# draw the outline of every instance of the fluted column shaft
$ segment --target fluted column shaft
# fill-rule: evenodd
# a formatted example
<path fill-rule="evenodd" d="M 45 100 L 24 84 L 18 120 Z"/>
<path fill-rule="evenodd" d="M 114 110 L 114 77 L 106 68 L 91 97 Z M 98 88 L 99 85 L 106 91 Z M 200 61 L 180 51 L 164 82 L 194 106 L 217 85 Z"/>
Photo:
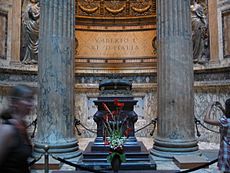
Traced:
<path fill-rule="evenodd" d="M 197 141 L 195 140 L 194 127 L 194 109 L 193 86 L 194 79 L 193 74 L 193 66 L 191 28 L 190 5 L 190 0 L 157 0 L 157 28 L 158 50 L 158 72 L 157 70 L 158 78 L 158 122 L 157 135 L 155 139 L 152 154 L 153 154 L 165 157 L 172 157 L 173 155 L 188 152 L 192 152 L 197 150 Z"/>
<path fill-rule="evenodd" d="M 42 151 L 42 147 L 47 144 L 50 148 L 49 152 L 56 153 L 70 153 L 78 150 L 78 146 L 76 138 L 74 134 L 74 128 L 73 124 L 74 116 L 74 45 L 74 18 L 75 12 L 74 7 L 75 0 L 40 0 L 40 10 L 41 8 L 39 39 L 40 39 L 39 48 L 39 82 L 38 105 L 38 126 L 37 135 L 35 141 L 35 151 Z"/>

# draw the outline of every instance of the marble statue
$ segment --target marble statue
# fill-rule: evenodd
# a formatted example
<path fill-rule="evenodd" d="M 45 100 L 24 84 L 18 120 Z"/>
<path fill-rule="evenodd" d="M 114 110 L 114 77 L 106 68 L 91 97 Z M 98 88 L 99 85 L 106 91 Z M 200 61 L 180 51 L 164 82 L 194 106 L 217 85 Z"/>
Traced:
<path fill-rule="evenodd" d="M 39 39 L 38 41 L 39 33 L 39 22 L 40 12 L 39 1 L 37 0 L 30 0 L 30 3 L 28 4 L 22 19 L 25 35 L 25 54 L 22 60 L 22 63 L 25 64 L 37 64 L 38 58 L 38 49 Z"/>
<path fill-rule="evenodd" d="M 209 58 L 209 49 L 208 32 L 207 21 L 206 17 L 204 13 L 203 7 L 199 4 L 195 2 L 194 1 L 194 5 L 191 6 L 191 10 L 192 16 L 191 14 L 192 20 L 192 31 L 193 49 L 193 62 L 199 64 L 205 64 L 208 62 Z"/>

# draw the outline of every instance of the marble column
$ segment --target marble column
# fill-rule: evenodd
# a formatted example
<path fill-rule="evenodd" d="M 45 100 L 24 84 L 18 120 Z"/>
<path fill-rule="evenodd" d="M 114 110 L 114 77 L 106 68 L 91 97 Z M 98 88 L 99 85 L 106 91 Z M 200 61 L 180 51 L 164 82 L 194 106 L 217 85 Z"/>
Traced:
<path fill-rule="evenodd" d="M 151 153 L 158 156 L 171 158 L 174 155 L 181 154 L 196 153 L 198 149 L 197 142 L 195 138 L 194 121 L 194 107 L 193 84 L 194 79 L 193 72 L 193 58 L 192 47 L 191 28 L 190 5 L 190 0 L 157 0 L 157 28 L 158 50 L 158 67 L 157 71 L 158 77 L 158 116 L 157 133 Z"/>
<path fill-rule="evenodd" d="M 40 26 L 39 37 L 40 39 L 38 61 L 39 66 L 38 73 L 39 81 L 38 104 L 38 127 L 35 142 L 35 153 L 39 153 L 44 151 L 44 146 L 48 144 L 50 153 L 62 155 L 66 158 L 77 156 L 80 154 L 78 144 L 78 142 L 74 133 L 74 72 L 74 28 L 75 22 L 74 18 L 75 12 L 74 7 L 75 0 L 40 0 Z"/>

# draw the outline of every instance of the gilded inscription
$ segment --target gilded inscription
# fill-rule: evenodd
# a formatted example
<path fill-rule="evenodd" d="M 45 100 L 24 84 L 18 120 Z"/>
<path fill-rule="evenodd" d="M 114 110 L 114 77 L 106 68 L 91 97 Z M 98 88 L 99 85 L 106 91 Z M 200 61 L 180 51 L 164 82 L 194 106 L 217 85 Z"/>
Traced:
<path fill-rule="evenodd" d="M 100 50 L 117 51 L 132 51 L 137 50 L 139 49 L 138 45 L 134 45 L 138 42 L 136 42 L 136 38 L 128 39 L 130 38 L 97 38 L 99 39 L 95 39 L 96 45 L 91 45 L 91 49 L 94 50 Z M 129 44 L 131 42 L 134 44 Z"/>
<path fill-rule="evenodd" d="M 77 50 L 78 54 L 77 56 L 79 57 L 100 58 L 114 58 L 137 57 L 149 57 L 154 56 L 154 53 L 152 45 L 152 41 L 156 34 L 154 29 L 153 31 L 131 32 L 101 32 L 81 31 L 77 31 L 75 36 L 79 39 L 78 40 L 79 45 Z"/>

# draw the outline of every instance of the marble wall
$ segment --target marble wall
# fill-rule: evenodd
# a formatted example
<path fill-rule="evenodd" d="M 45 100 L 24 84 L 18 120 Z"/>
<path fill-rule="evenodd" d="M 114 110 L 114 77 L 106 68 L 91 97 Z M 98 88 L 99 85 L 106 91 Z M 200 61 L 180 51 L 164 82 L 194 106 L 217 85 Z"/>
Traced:
<path fill-rule="evenodd" d="M 138 115 L 138 120 L 136 124 L 135 129 L 137 130 L 146 125 L 153 119 L 157 116 L 157 101 L 156 84 L 152 83 L 146 84 L 140 83 L 133 85 L 133 91 L 134 99 L 138 100 L 135 110 Z M 97 109 L 94 104 L 93 100 L 97 99 L 99 92 L 97 88 L 99 84 L 89 84 L 82 86 L 76 84 L 75 105 L 75 117 L 80 120 L 83 125 L 91 130 L 96 131 L 96 124 L 93 120 L 93 116 Z M 230 97 L 230 85 L 213 86 L 203 85 L 202 86 L 196 83 L 195 86 L 194 101 L 195 99 L 195 116 L 203 125 L 203 119 L 206 109 L 208 105 L 215 101 L 219 101 L 223 104 L 226 99 Z M 201 133 L 201 137 L 197 137 L 199 141 L 202 141 L 218 143 L 220 135 L 205 129 L 200 125 L 198 125 L 199 131 Z M 7 92 L 10 86 L 4 86 L 0 85 L 0 112 L 7 106 Z M 135 134 L 137 135 L 135 136 L 150 137 L 150 133 L 153 129 L 153 125 L 151 125 Z M 81 126 L 77 126 L 82 134 L 79 138 L 86 137 L 95 137 L 94 133 L 90 132 Z M 36 108 L 33 113 L 27 118 L 28 122 L 32 122 L 36 117 Z M 221 112 L 217 110 L 214 110 L 213 115 L 216 119 L 220 116 Z M 204 124 L 210 129 L 218 131 L 218 128 Z M 29 128 L 30 132 L 32 132 L 33 128 Z M 152 138 L 156 135 L 156 129 Z"/>
<path fill-rule="evenodd" d="M 223 66 L 228 66 L 230 62 L 230 55 L 229 57 L 230 50 L 230 46 L 229 48 L 230 42 L 229 34 L 230 20 L 230 1 L 228 0 L 218 0 L 216 1 L 208 1 L 209 23 L 209 30 L 210 38 L 209 43 L 210 41 L 210 47 L 211 63 L 214 64 L 218 63 L 222 65 Z"/>
<path fill-rule="evenodd" d="M 194 85 L 195 117 L 203 123 L 203 117 L 206 109 L 209 104 L 215 101 L 219 101 L 223 104 L 226 99 L 230 97 L 230 76 L 228 75 L 230 71 L 230 67 L 226 68 L 213 68 L 199 69 L 195 68 L 194 75 L 195 81 Z M 157 115 L 157 87 L 156 83 L 157 79 L 156 72 L 151 74 L 140 74 L 132 75 L 122 74 L 114 76 L 115 75 L 107 75 L 107 78 L 111 78 L 115 77 L 132 81 L 133 85 L 132 89 L 133 93 L 134 99 L 138 100 L 135 110 L 138 115 L 138 121 L 135 128 L 137 130 L 151 122 Z M 77 74 L 75 76 L 75 117 L 81 121 L 84 126 L 92 130 L 96 130 L 96 124 L 93 120 L 93 116 L 97 109 L 93 102 L 98 97 L 99 93 L 98 85 L 105 77 L 104 75 L 94 74 L 95 75 Z M 0 112 L 7 106 L 7 92 L 10 88 L 10 87 L 19 83 L 25 83 L 32 86 L 37 87 L 37 69 L 33 67 L 22 66 L 20 67 L 16 67 L 9 69 L 0 69 Z M 197 140 L 214 142 L 218 143 L 219 135 L 204 129 L 201 125 L 198 125 L 201 135 Z M 150 127 L 140 131 L 135 135 L 140 136 L 151 137 L 149 133 L 153 130 L 153 125 L 148 126 Z M 81 126 L 78 126 L 82 134 L 80 137 L 93 137 L 96 135 L 86 130 Z M 31 123 L 36 117 L 36 109 L 28 119 Z M 221 112 L 214 112 L 213 116 L 218 117 Z M 214 127 L 206 126 L 212 129 Z"/>
<path fill-rule="evenodd" d="M 5 65 L 9 65 L 9 63 L 14 62 L 18 62 L 20 58 L 20 42 L 21 22 L 21 0 L 14 1 L 12 0 L 1 0 L 0 3 L 0 27 L 1 25 L 0 34 L 1 38 L 0 43 L 0 64 L 1 66 Z"/>
<path fill-rule="evenodd" d="M 225 100 L 228 98 L 230 98 L 230 93 L 229 86 L 218 86 L 216 87 L 197 87 L 197 90 L 196 88 L 194 97 L 195 103 L 195 107 L 194 111 L 195 117 L 199 120 L 201 120 L 202 125 L 203 123 L 203 118 L 206 112 L 208 105 L 214 102 L 215 101 L 219 101 L 224 107 Z M 199 130 L 201 134 L 201 135 L 198 139 L 201 141 L 213 142 L 218 143 L 219 141 L 219 134 L 206 129 L 199 125 Z M 222 112 L 218 109 L 214 108 L 212 112 L 212 116 L 216 119 L 218 119 L 221 115 L 222 117 Z M 218 132 L 220 128 L 205 124 L 204 124 L 206 127 L 210 129 Z"/>
<path fill-rule="evenodd" d="M 229 35 L 230 19 L 230 2 L 227 0 L 219 0 L 217 4 L 217 12 L 218 30 L 219 54 L 219 56 L 221 59 L 223 63 L 229 62 L 230 54 L 230 39 Z"/>
<path fill-rule="evenodd" d="M 205 114 L 206 109 L 208 105 L 215 101 L 220 101 L 224 105 L 225 100 L 230 97 L 230 92 L 229 87 L 222 86 L 210 88 L 206 86 L 201 87 L 197 86 L 195 89 L 194 97 L 195 105 L 194 110 L 195 114 L 194 116 L 203 124 L 209 128 L 218 131 L 218 128 L 208 125 L 203 123 L 203 118 Z M 138 115 L 138 120 L 135 127 L 137 130 L 146 125 L 153 119 L 157 116 L 157 94 L 155 89 L 151 91 L 147 91 L 142 89 L 143 88 L 138 88 L 133 97 L 139 101 L 135 107 L 135 110 Z M 76 93 L 75 99 L 76 97 L 77 102 L 75 103 L 76 107 L 76 117 L 81 120 L 84 125 L 90 129 L 96 130 L 96 124 L 93 120 L 93 115 L 96 111 L 96 108 L 91 100 L 95 100 L 98 93 Z M 214 133 L 204 128 L 200 125 L 198 125 L 198 129 L 201 135 L 198 139 L 200 141 L 205 141 L 218 143 L 219 139 L 219 134 Z M 150 137 L 150 133 L 153 129 L 153 125 L 150 125 L 149 127 L 138 132 L 135 136 Z M 96 135 L 88 131 L 81 127 L 79 128 L 82 133 L 82 137 L 92 137 Z M 216 118 L 223 114 L 219 111 L 214 109 L 213 116 Z M 153 89 L 155 87 L 152 85 Z"/>
<path fill-rule="evenodd" d="M 209 13 L 209 18 L 211 54 L 211 62 L 205 66 L 194 66 L 194 72 L 195 82 L 194 87 L 195 113 L 195 117 L 203 122 L 202 120 L 206 109 L 209 103 L 218 100 L 223 104 L 225 99 L 230 97 L 230 60 L 229 56 L 230 48 L 229 49 L 230 41 L 229 34 L 230 13 L 229 15 L 230 4 L 229 0 L 219 0 L 215 1 L 209 1 L 208 9 Z M 0 27 L 1 25 L 0 32 L 1 39 L 0 46 L 0 112 L 7 106 L 7 92 L 10 87 L 19 83 L 25 83 L 37 87 L 37 66 L 17 64 L 11 62 L 20 62 L 20 35 L 21 11 L 23 11 L 25 5 L 23 5 L 21 10 L 21 0 L 14 1 L 12 0 L 1 0 L 0 5 Z M 118 77 L 122 79 L 126 79 L 132 81 L 133 85 L 133 97 L 138 100 L 135 110 L 139 116 L 136 125 L 136 130 L 144 126 L 157 116 L 157 90 L 156 85 L 157 77 L 155 72 L 148 73 L 144 72 L 137 73 L 135 70 L 134 73 L 114 75 L 112 74 L 108 77 Z M 102 74 L 97 71 L 94 73 L 83 73 L 86 71 L 85 66 L 79 75 L 76 71 L 75 82 L 75 117 L 79 119 L 83 125 L 93 130 L 96 130 L 96 124 L 93 120 L 93 115 L 96 111 L 96 108 L 93 102 L 98 96 L 99 92 L 98 87 L 98 83 L 104 79 L 107 74 Z M 203 141 L 218 142 L 218 135 L 205 129 L 199 125 L 199 131 L 202 133 L 198 140 Z M 147 128 L 137 133 L 136 136 L 146 136 L 150 137 L 150 133 L 153 128 L 153 124 Z M 96 135 L 79 126 L 79 128 L 82 133 L 82 137 L 92 137 Z M 28 120 L 30 122 L 36 118 L 36 109 Z M 217 118 L 220 113 L 217 109 L 213 116 Z M 212 129 L 214 127 L 206 126 Z"/>
<path fill-rule="evenodd" d="M 229 79 L 228 75 L 219 69 L 218 73 L 209 70 L 201 72 L 195 72 L 194 95 L 194 100 L 195 104 L 194 111 L 194 118 L 196 117 L 203 124 L 209 128 L 218 131 L 215 127 L 210 126 L 203 123 L 203 119 L 206 109 L 208 105 L 215 101 L 220 101 L 224 105 L 225 100 L 230 97 L 230 90 Z M 138 100 L 135 110 L 138 115 L 138 121 L 136 124 L 136 130 L 148 124 L 153 119 L 157 116 L 157 96 L 156 79 L 154 75 L 150 76 L 146 76 L 126 77 L 128 79 L 132 79 L 133 83 L 133 94 L 134 98 Z M 76 79 L 80 83 L 76 85 L 76 117 L 81 120 L 82 123 L 91 129 L 96 130 L 96 125 L 93 120 L 93 115 L 96 111 L 96 107 L 94 106 L 93 102 L 97 97 L 99 93 L 98 88 L 97 82 L 103 78 L 94 76 L 93 78 L 89 77 L 80 77 Z M 203 128 L 199 123 L 198 125 L 198 129 L 202 136 L 196 138 L 200 141 L 206 141 L 218 143 L 219 139 L 219 135 Z M 148 126 L 150 127 L 140 131 L 135 135 L 140 136 L 151 137 L 150 134 L 153 128 L 153 125 Z M 82 137 L 87 136 L 88 138 L 96 135 L 88 131 L 81 127 L 80 129 L 83 134 Z M 217 110 L 214 110 L 213 115 L 217 119 L 221 114 L 221 112 Z M 224 72 L 227 72 L 226 68 Z M 82 83 L 79 81 L 84 81 Z"/>
<path fill-rule="evenodd" d="M 138 115 L 138 121 L 136 124 L 136 130 L 137 130 L 142 127 L 149 123 L 150 121 L 156 117 L 156 105 L 157 100 L 156 91 L 153 86 L 153 84 L 147 84 L 145 87 L 145 84 L 140 84 L 137 86 L 133 86 L 136 90 L 133 94 L 135 100 L 139 100 L 134 108 L 135 111 Z M 75 103 L 75 112 L 76 118 L 78 118 L 82 123 L 83 124 L 90 129 L 96 131 L 96 124 L 93 119 L 93 115 L 96 113 L 97 109 L 98 108 L 94 105 L 93 101 L 98 99 L 97 98 L 100 92 L 95 88 L 99 85 L 95 85 L 89 84 L 88 87 L 88 92 L 86 92 L 82 91 L 82 88 L 77 88 L 76 94 L 75 97 L 76 102 Z M 137 136 L 150 136 L 149 134 L 152 130 L 153 126 L 150 126 L 144 130 L 137 133 Z M 82 137 L 91 137 L 96 135 L 86 130 L 82 127 L 78 127 L 82 133 Z M 89 92 L 91 91 L 96 91 L 94 92 Z"/>

